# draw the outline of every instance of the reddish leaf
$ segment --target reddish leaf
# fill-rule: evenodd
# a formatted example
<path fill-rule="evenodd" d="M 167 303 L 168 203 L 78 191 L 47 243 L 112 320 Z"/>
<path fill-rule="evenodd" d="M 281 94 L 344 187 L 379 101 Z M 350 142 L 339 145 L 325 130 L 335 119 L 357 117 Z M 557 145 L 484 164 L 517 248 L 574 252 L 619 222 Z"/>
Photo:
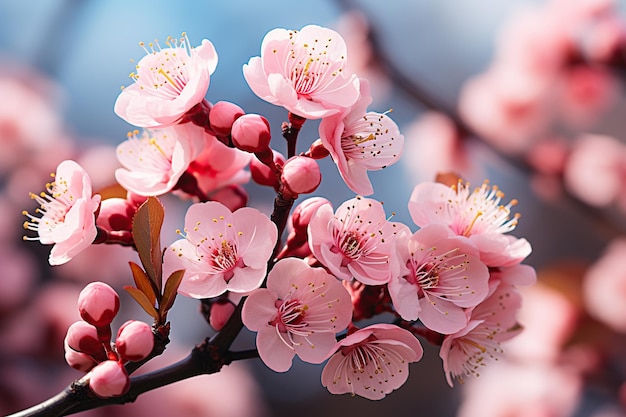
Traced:
<path fill-rule="evenodd" d="M 130 286 L 124 286 L 124 288 L 143 309 L 152 317 L 157 321 L 159 317 L 159 314 L 155 308 L 150 302 L 146 296 L 142 291 L 137 288 Z"/>
<path fill-rule="evenodd" d="M 157 289 L 141 267 L 137 264 L 133 262 L 129 262 L 135 283 L 137 287 L 140 291 L 144 293 L 148 300 L 152 305 L 155 305 L 157 296 L 156 293 Z M 160 300 L 160 293 L 159 298 Z"/>
<path fill-rule="evenodd" d="M 181 282 L 184 275 L 185 270 L 177 270 L 170 275 L 166 281 L 162 299 L 159 308 L 162 317 L 164 317 L 168 310 L 173 306 L 177 293 L 178 288 Z"/>
<path fill-rule="evenodd" d="M 160 201 L 155 197 L 150 197 L 138 208 L 133 220 L 133 237 L 140 259 L 147 274 L 157 290 L 157 294 L 161 292 L 162 284 L 162 256 L 160 244 L 160 234 L 164 216 L 164 208 Z"/>

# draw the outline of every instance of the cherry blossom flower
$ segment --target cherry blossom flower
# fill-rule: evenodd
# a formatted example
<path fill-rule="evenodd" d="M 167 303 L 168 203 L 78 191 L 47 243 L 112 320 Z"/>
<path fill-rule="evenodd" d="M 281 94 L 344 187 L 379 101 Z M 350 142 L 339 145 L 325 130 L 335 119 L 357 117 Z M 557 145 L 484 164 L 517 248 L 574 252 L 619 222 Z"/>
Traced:
<path fill-rule="evenodd" d="M 395 273 L 399 273 L 399 267 L 395 252 L 395 233 L 400 229 L 399 224 L 388 221 L 381 203 L 372 199 L 357 197 L 343 203 L 334 214 L 330 204 L 325 204 L 320 207 L 309 223 L 309 245 L 316 258 L 336 276 L 341 279 L 350 280 L 355 279 L 369 285 L 378 285 L 387 283 Z"/>
<path fill-rule="evenodd" d="M 65 263 L 92 244 L 97 234 L 94 213 L 98 210 L 101 199 L 100 195 L 92 195 L 92 190 L 90 178 L 82 167 L 72 160 L 65 160 L 58 165 L 53 182 L 46 185 L 47 192 L 43 192 L 39 195 L 31 194 L 31 198 L 41 205 L 35 213 L 42 213 L 41 218 L 24 212 L 22 213 L 30 219 L 24 223 L 24 228 L 38 233 L 38 237 L 24 237 L 25 240 L 38 240 L 43 244 L 53 244 L 49 259 L 50 265 L 60 265 Z"/>
<path fill-rule="evenodd" d="M 155 196 L 165 194 L 173 189 L 182 175 L 203 150 L 207 142 L 204 130 L 190 123 L 186 123 L 159 130 L 143 130 L 141 136 L 137 130 L 129 134 L 127 140 L 118 145 L 117 150 L 118 161 L 125 167 L 116 170 L 115 176 L 120 185 L 133 193 L 144 196 Z"/>
<path fill-rule="evenodd" d="M 385 113 L 367 112 L 367 107 L 372 101 L 369 82 L 361 78 L 361 95 L 358 101 L 350 108 L 338 114 L 323 118 L 319 127 L 319 132 L 322 143 L 329 152 L 333 160 L 337 165 L 340 175 L 351 190 L 358 194 L 365 195 L 371 195 L 374 191 L 366 172 L 372 170 L 380 170 L 398 161 L 403 150 L 404 138 L 395 122 Z"/>
<path fill-rule="evenodd" d="M 356 331 L 337 343 L 335 352 L 328 361 L 322 372 L 321 380 L 323 385 L 333 394 L 349 393 L 373 400 L 379 400 L 405 383 L 408 377 L 409 363 L 419 361 L 423 354 L 423 350 L 417 338 L 408 331 L 393 325 L 380 323 Z"/>
<path fill-rule="evenodd" d="M 504 353 L 500 343 L 518 334 L 521 329 L 518 324 L 515 316 L 521 305 L 521 296 L 512 285 L 500 284 L 488 298 L 476 307 L 471 312 L 467 326 L 458 332 L 445 337 L 441 346 L 440 353 L 447 382 L 451 387 L 453 377 L 462 382 L 464 376 L 474 375 L 479 376 L 480 367 L 486 366 L 488 361 L 497 359 Z"/>
<path fill-rule="evenodd" d="M 253 208 L 245 207 L 232 212 L 218 201 L 192 204 L 186 213 L 184 234 L 179 232 L 184 238 L 173 243 L 165 252 L 163 270 L 166 277 L 176 270 L 185 269 L 185 273 L 178 290 L 181 294 L 195 298 L 208 298 L 217 296 L 227 291 L 239 293 L 251 291 L 259 287 L 265 277 L 267 264 L 277 240 L 277 229 L 267 216 Z"/>
<path fill-rule="evenodd" d="M 247 328 L 257 332 L 256 344 L 261 358 L 266 365 L 277 372 L 285 372 L 291 367 L 293 358 L 296 354 L 305 362 L 320 363 L 326 359 L 336 343 L 335 334 L 346 328 L 352 319 L 352 305 L 349 294 L 340 281 L 321 268 L 312 268 L 303 260 L 296 258 L 286 258 L 277 262 L 268 275 L 267 288 L 257 289 L 248 296 L 242 311 L 242 319 Z"/>
<path fill-rule="evenodd" d="M 299 31 L 278 28 L 267 33 L 262 42 L 260 57 L 252 57 L 243 68 L 244 77 L 255 94 L 264 100 L 283 107 L 292 113 L 307 119 L 316 119 L 329 116 L 353 105 L 359 96 L 359 81 L 355 74 L 349 76 L 344 73 L 347 55 L 347 49 L 343 38 L 336 32 L 330 29 L 309 24 Z"/>
<path fill-rule="evenodd" d="M 210 76 L 215 70 L 218 60 L 217 54 L 212 43 L 206 39 L 197 47 L 193 48 L 184 32 L 180 40 L 169 37 L 166 42 L 167 48 L 162 48 L 158 43 L 149 45 L 150 49 L 145 48 L 143 43 L 139 43 L 146 51 L 146 56 L 139 61 L 136 67 L 137 72 L 130 75 L 135 83 L 123 89 L 116 101 L 114 109 L 116 114 L 131 124 L 141 127 L 150 128 L 166 127 L 178 123 L 189 110 L 203 101 L 210 83 Z"/>
<path fill-rule="evenodd" d="M 471 191 L 469 184 L 459 182 L 456 186 L 450 187 L 439 183 L 429 182 L 420 183 L 413 190 L 409 203 L 409 212 L 416 225 L 422 227 L 431 223 L 437 223 L 446 225 L 457 235 L 468 237 L 479 248 L 481 260 L 490 267 L 512 266 L 522 261 L 532 250 L 529 242 L 522 238 L 518 239 L 505 234 L 515 229 L 520 215 L 511 216 L 511 208 L 517 204 L 517 200 L 512 200 L 506 205 L 499 204 L 504 195 L 497 186 L 489 186 L 486 181 L 482 186 Z"/>
<path fill-rule="evenodd" d="M 478 250 L 466 239 L 451 236 L 449 229 L 439 224 L 432 224 L 423 227 L 410 237 L 397 238 L 401 262 L 403 270 L 400 276 L 393 277 L 388 284 L 389 292 L 396 310 L 403 319 L 412 321 L 419 318 L 427 328 L 445 334 L 457 332 L 466 326 L 467 320 L 464 308 L 476 307 L 487 296 L 488 290 L 489 272 L 487 266 L 480 261 Z"/>

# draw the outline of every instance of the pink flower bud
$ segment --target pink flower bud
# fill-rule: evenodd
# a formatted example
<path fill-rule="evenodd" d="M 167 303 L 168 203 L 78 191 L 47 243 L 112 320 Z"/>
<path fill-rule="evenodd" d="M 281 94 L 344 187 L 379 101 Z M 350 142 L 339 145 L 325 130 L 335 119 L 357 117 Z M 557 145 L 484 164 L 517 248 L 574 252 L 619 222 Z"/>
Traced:
<path fill-rule="evenodd" d="M 93 358 L 93 357 L 85 353 L 76 351 L 69 346 L 66 341 L 64 344 L 65 350 L 65 359 L 69 366 L 75 369 L 83 372 L 87 372 L 91 370 L 97 363 Z"/>
<path fill-rule="evenodd" d="M 257 158 L 252 158 L 250 161 L 250 170 L 252 178 L 255 182 L 261 185 L 271 186 L 277 189 L 279 184 L 277 176 L 273 170 Z M 283 166 L 285 162 L 285 157 L 279 152 L 272 150 L 274 163 L 279 167 Z"/>
<path fill-rule="evenodd" d="M 210 305 L 210 310 L 209 323 L 214 329 L 218 331 L 222 329 L 234 311 L 236 306 L 230 301 L 225 299 L 221 299 Z"/>
<path fill-rule="evenodd" d="M 211 201 L 216 201 L 221 203 L 227 207 L 233 212 L 247 205 L 248 201 L 248 194 L 245 188 L 237 184 L 231 184 L 211 193 L 209 197 Z"/>
<path fill-rule="evenodd" d="M 299 204 L 295 208 L 292 215 L 291 220 L 292 227 L 299 230 L 306 229 L 312 217 L 322 205 L 331 203 L 326 198 L 320 197 L 312 197 L 304 200 Z"/>
<path fill-rule="evenodd" d="M 316 161 L 311 158 L 303 156 L 295 156 L 286 161 L 282 172 L 281 181 L 286 190 L 295 196 L 306 193 L 311 193 L 318 187 L 321 182 L 321 175 L 319 167 Z"/>
<path fill-rule="evenodd" d="M 217 136 L 227 136 L 231 133 L 231 129 L 235 120 L 245 114 L 244 110 L 236 104 L 225 101 L 219 101 L 213 105 L 209 114 L 209 120 L 211 128 Z"/>
<path fill-rule="evenodd" d="M 119 362 L 111 360 L 107 360 L 100 363 L 92 369 L 89 384 L 92 390 L 98 397 L 105 398 L 122 395 L 127 392 L 130 387 L 130 380 L 124 366 Z"/>
<path fill-rule="evenodd" d="M 81 317 L 87 322 L 97 327 L 103 327 L 109 325 L 119 310 L 120 304 L 119 297 L 115 290 L 107 284 L 100 282 L 92 282 L 85 287 L 78 296 L 78 307 Z"/>
<path fill-rule="evenodd" d="M 98 337 L 98 333 L 97 328 L 84 321 L 77 321 L 69 327 L 65 338 L 65 342 L 69 348 L 79 352 L 82 352 L 89 355 L 95 355 L 104 353 L 104 348 L 102 343 Z"/>
<path fill-rule="evenodd" d="M 270 124 L 266 118 L 257 114 L 246 114 L 236 119 L 232 126 L 231 135 L 233 143 L 239 149 L 249 152 L 260 152 L 268 149 L 271 138 L 270 129 Z"/>
<path fill-rule="evenodd" d="M 322 159 L 330 155 L 329 151 L 324 145 L 321 139 L 318 139 L 312 143 L 309 149 L 305 154 L 305 155 L 310 157 L 314 159 Z"/>
<path fill-rule="evenodd" d="M 134 320 L 129 320 L 120 327 L 116 339 L 116 349 L 119 355 L 124 359 L 130 361 L 138 361 L 147 357 L 152 351 L 154 344 L 154 338 L 151 327 L 147 324 L 143 322 Z"/>

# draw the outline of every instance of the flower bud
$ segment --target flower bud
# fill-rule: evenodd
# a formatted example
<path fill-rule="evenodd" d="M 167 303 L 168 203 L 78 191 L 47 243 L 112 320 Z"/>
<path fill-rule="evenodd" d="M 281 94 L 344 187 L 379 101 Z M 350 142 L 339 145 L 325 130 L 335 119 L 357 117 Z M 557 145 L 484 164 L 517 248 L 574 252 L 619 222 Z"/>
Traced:
<path fill-rule="evenodd" d="M 68 328 L 65 341 L 68 347 L 76 351 L 86 353 L 84 354 L 92 355 L 105 352 L 102 343 L 99 339 L 96 327 L 84 321 L 77 321 Z"/>
<path fill-rule="evenodd" d="M 209 122 L 212 130 L 219 136 L 227 136 L 231 133 L 231 129 L 235 120 L 245 114 L 244 110 L 236 104 L 225 101 L 219 101 L 213 105 L 209 114 Z"/>
<path fill-rule="evenodd" d="M 120 327 L 117 336 L 115 345 L 118 353 L 122 358 L 128 361 L 138 361 L 147 357 L 151 352 L 154 346 L 154 338 L 151 327 L 147 324 L 143 322 L 134 320 L 129 320 Z"/>
<path fill-rule="evenodd" d="M 218 331 L 222 329 L 231 316 L 235 309 L 235 305 L 227 299 L 219 299 L 211 305 L 210 310 L 209 323 L 213 329 Z"/>
<path fill-rule="evenodd" d="M 75 369 L 83 372 L 87 372 L 91 370 L 97 363 L 92 356 L 82 352 L 79 352 L 73 349 L 68 345 L 66 340 L 64 344 L 65 352 L 65 359 L 69 366 Z"/>
<path fill-rule="evenodd" d="M 98 397 L 105 398 L 122 395 L 127 392 L 130 387 L 130 380 L 125 368 L 120 362 L 112 360 L 106 360 L 93 368 L 91 372 L 89 383 L 92 390 Z"/>
<path fill-rule="evenodd" d="M 260 185 L 272 186 L 276 189 L 278 188 L 279 182 L 277 175 L 270 167 L 263 163 L 257 158 L 252 158 L 250 162 L 250 172 L 253 180 Z M 274 163 L 279 167 L 283 166 L 286 158 L 279 152 L 272 150 Z"/>
<path fill-rule="evenodd" d="M 321 197 L 312 197 L 302 201 L 302 202 L 295 207 L 291 219 L 291 223 L 294 230 L 306 230 L 311 219 L 320 207 L 326 204 L 330 204 L 328 199 Z"/>
<path fill-rule="evenodd" d="M 245 151 L 254 153 L 263 151 L 269 148 L 269 144 L 271 139 L 270 128 L 270 124 L 266 118 L 257 114 L 246 114 L 236 119 L 232 126 L 231 135 L 233 144 L 238 148 Z"/>
<path fill-rule="evenodd" d="M 112 287 L 102 282 L 92 282 L 85 287 L 78 296 L 78 307 L 81 317 L 87 322 L 97 327 L 103 327 L 109 325 L 119 310 L 120 305 L 119 296 Z"/>
<path fill-rule="evenodd" d="M 106 231 L 106 243 L 117 243 L 132 244 L 133 240 L 132 233 L 132 220 L 137 208 L 131 202 L 126 199 L 118 198 L 108 198 L 101 202 L 100 210 L 96 220 L 96 224 L 100 230 Z"/>
<path fill-rule="evenodd" d="M 322 159 L 326 157 L 330 154 L 327 148 L 323 144 L 322 139 L 318 139 L 312 143 L 309 149 L 305 154 L 305 155 L 310 157 L 314 159 Z"/>
<path fill-rule="evenodd" d="M 237 184 L 231 184 L 211 193 L 209 197 L 211 201 L 216 201 L 221 203 L 227 207 L 233 212 L 247 205 L 248 201 L 248 194 L 245 188 Z"/>
<path fill-rule="evenodd" d="M 283 167 L 281 178 L 281 182 L 288 192 L 296 196 L 300 194 L 309 193 L 313 192 L 321 182 L 321 175 L 319 167 L 316 161 L 311 158 L 303 156 L 295 156 L 286 161 Z"/>

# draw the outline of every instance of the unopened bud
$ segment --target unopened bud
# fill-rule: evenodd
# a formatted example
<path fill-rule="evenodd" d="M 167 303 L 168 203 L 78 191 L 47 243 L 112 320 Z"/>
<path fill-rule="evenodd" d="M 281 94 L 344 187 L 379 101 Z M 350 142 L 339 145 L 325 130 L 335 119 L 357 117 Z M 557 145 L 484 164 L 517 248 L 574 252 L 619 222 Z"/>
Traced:
<path fill-rule="evenodd" d="M 85 287 L 78 296 L 78 307 L 81 317 L 87 322 L 97 327 L 104 327 L 109 325 L 119 310 L 120 304 L 119 297 L 115 290 L 107 284 L 100 282 L 92 282 Z"/>
<path fill-rule="evenodd" d="M 326 157 L 330 154 L 327 148 L 322 143 L 321 139 L 318 139 L 312 143 L 309 149 L 304 155 L 315 159 L 322 159 Z"/>
<path fill-rule="evenodd" d="M 235 309 L 235 305 L 230 301 L 226 299 L 221 299 L 211 305 L 210 310 L 209 323 L 213 329 L 218 331 L 222 329 L 231 316 Z"/>
<path fill-rule="evenodd" d="M 250 162 L 250 172 L 253 180 L 257 183 L 261 185 L 271 186 L 277 189 L 279 184 L 279 179 L 277 176 L 276 172 L 257 158 L 252 158 Z M 281 167 L 284 165 L 285 157 L 279 152 L 272 150 L 273 156 L 273 162 L 276 166 Z"/>
<path fill-rule="evenodd" d="M 219 136 L 227 136 L 231 133 L 231 129 L 235 120 L 245 114 L 244 110 L 236 104 L 226 101 L 220 101 L 214 104 L 209 115 L 209 120 L 212 130 Z"/>
<path fill-rule="evenodd" d="M 69 366 L 75 369 L 83 372 L 87 372 L 91 370 L 97 363 L 91 356 L 85 353 L 76 351 L 70 347 L 65 342 L 65 359 Z"/>
<path fill-rule="evenodd" d="M 145 358 L 151 353 L 154 346 L 154 338 L 151 327 L 147 324 L 143 322 L 134 320 L 129 320 L 121 326 L 118 332 L 115 344 L 118 354 L 124 359 L 128 361 L 139 361 Z"/>
<path fill-rule="evenodd" d="M 247 205 L 248 201 L 248 194 L 245 188 L 236 184 L 231 184 L 211 193 L 209 197 L 211 201 L 216 201 L 221 203 L 227 207 L 233 212 Z"/>
<path fill-rule="evenodd" d="M 269 144 L 271 139 L 270 128 L 270 124 L 266 118 L 257 114 L 246 114 L 236 119 L 232 126 L 231 135 L 233 144 L 238 148 L 245 151 L 254 153 L 263 151 L 269 148 Z"/>
<path fill-rule="evenodd" d="M 311 193 L 318 187 L 321 182 L 321 173 L 317 162 L 311 158 L 303 156 L 295 156 L 286 161 L 284 165 L 281 177 L 281 181 L 286 190 L 295 197 L 300 194 Z"/>
<path fill-rule="evenodd" d="M 65 340 L 67 346 L 76 351 L 85 353 L 89 355 L 93 355 L 104 352 L 104 348 L 98 336 L 97 328 L 84 321 L 77 321 L 68 328 Z"/>
<path fill-rule="evenodd" d="M 92 390 L 98 397 L 105 398 L 122 395 L 127 392 L 130 387 L 130 379 L 124 367 L 120 362 L 112 360 L 107 360 L 97 365 L 92 369 L 89 381 L 89 385 Z"/>

